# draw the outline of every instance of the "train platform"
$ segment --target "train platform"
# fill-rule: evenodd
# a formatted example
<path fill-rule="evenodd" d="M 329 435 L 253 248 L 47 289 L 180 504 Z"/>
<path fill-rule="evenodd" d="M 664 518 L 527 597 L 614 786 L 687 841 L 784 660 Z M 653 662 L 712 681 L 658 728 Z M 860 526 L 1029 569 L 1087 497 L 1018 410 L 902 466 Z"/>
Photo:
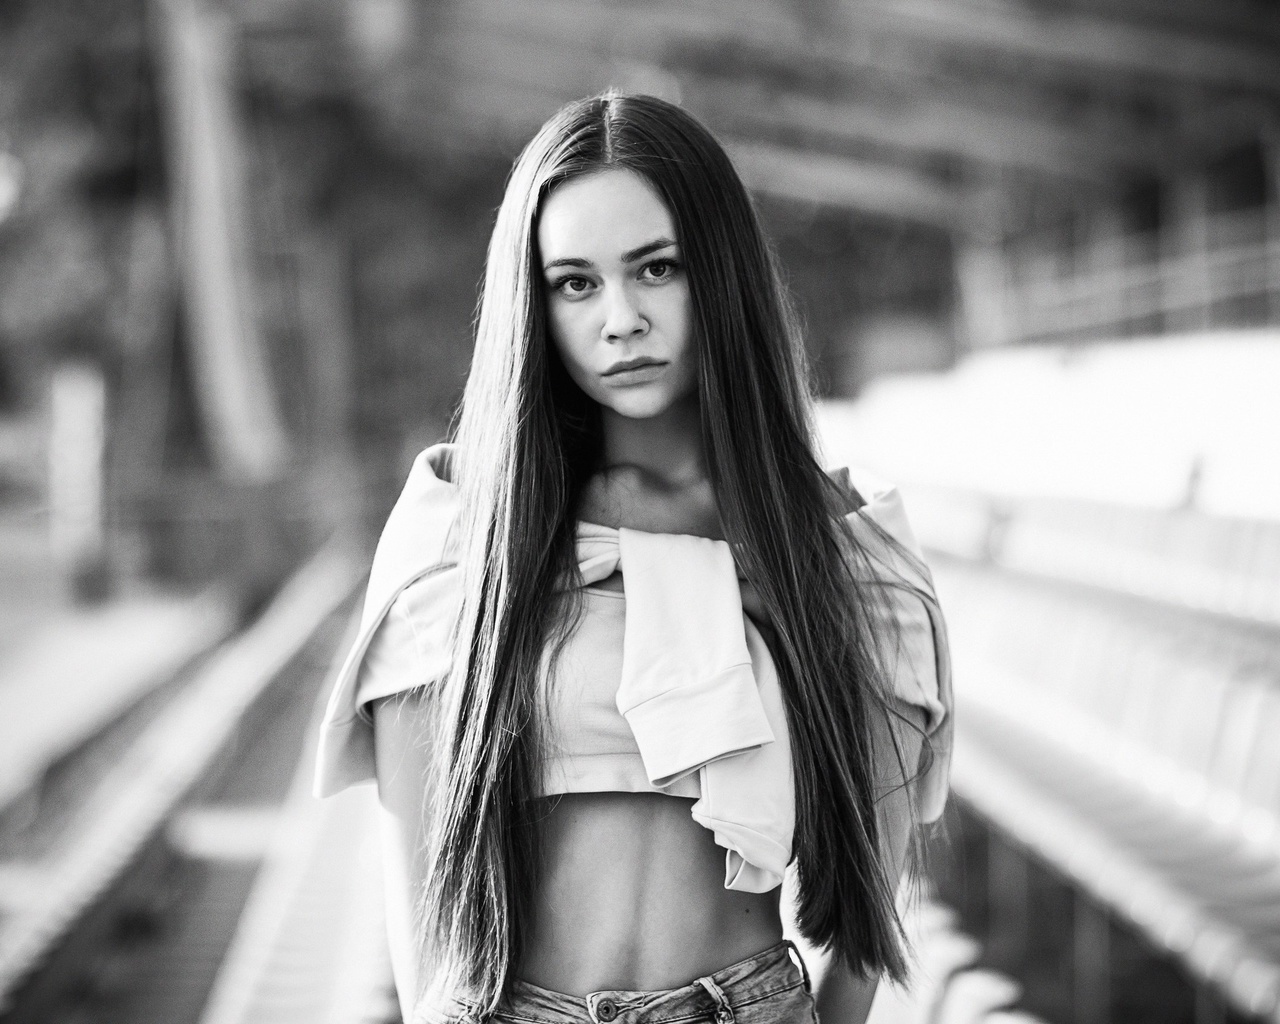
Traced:
<path fill-rule="evenodd" d="M 342 610 L 359 577 L 355 561 L 338 546 L 319 551 L 252 622 L 242 623 L 233 604 L 217 590 L 190 597 L 139 596 L 84 610 L 63 610 L 0 654 L 0 690 L 16 708 L 26 704 L 45 713 L 7 716 L 0 728 L 0 774 L 8 804 L 0 805 L 0 1018 L 7 1022 L 81 1019 L 130 1021 L 196 1019 L 226 944 L 216 930 L 231 931 L 239 917 L 242 896 L 258 872 L 262 842 L 227 848 L 227 835 L 272 834 L 315 694 L 348 613 Z"/>

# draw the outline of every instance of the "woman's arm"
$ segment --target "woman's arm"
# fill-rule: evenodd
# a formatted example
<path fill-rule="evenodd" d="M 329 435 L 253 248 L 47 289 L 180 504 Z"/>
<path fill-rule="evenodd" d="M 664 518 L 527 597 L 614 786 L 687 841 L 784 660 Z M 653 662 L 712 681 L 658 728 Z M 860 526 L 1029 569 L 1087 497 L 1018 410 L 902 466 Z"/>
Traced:
<path fill-rule="evenodd" d="M 882 784 L 879 825 L 887 849 L 892 878 L 900 878 L 906 864 L 913 826 L 909 802 L 911 783 L 904 778 L 890 732 L 890 724 L 880 719 L 875 726 L 876 763 Z M 824 1024 L 863 1024 L 869 1013 L 879 978 L 868 979 L 853 973 L 841 964 L 832 961 L 820 979 L 816 995 L 817 1010 Z M 897 702 L 894 709 L 908 721 L 893 720 L 892 727 L 908 780 L 917 769 L 923 745 L 925 713 L 920 707 Z"/>
<path fill-rule="evenodd" d="M 428 756 L 425 739 L 432 734 L 434 702 L 425 689 L 420 688 L 373 701 L 376 770 L 381 826 L 386 913 L 393 974 L 404 1021 L 412 1021 L 412 1005 L 417 988 L 418 949 L 414 921 L 415 904 L 423 883 L 422 847 Z"/>

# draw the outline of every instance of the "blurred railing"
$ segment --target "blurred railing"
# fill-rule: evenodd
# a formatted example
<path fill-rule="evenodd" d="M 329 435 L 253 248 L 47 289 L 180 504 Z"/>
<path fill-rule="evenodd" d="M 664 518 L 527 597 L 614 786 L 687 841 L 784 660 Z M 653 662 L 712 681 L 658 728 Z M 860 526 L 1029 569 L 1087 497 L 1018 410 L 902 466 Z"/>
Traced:
<path fill-rule="evenodd" d="M 826 411 L 826 440 L 835 462 L 879 457 L 875 468 L 902 481 L 913 524 L 931 556 L 954 645 L 958 713 L 953 786 L 965 813 L 986 823 L 993 849 L 1011 847 L 1072 885 L 1076 895 L 1059 914 L 1034 909 L 1023 870 L 1004 876 L 994 855 L 978 885 L 982 928 L 1014 927 L 1015 937 L 965 924 L 1002 952 L 994 964 L 1025 981 L 1029 1007 L 1052 1020 L 1098 1024 L 1167 1003 L 1169 983 L 1142 982 L 1131 955 L 1118 952 L 1124 934 L 1137 933 L 1154 953 L 1180 965 L 1188 1017 L 1280 1020 L 1280 703 L 1280 526 L 1267 484 L 1280 438 L 1255 430 L 1271 401 L 1265 391 L 1217 395 L 1221 415 L 1197 429 L 1173 416 L 1161 431 L 1164 402 L 1190 419 L 1209 410 L 1192 400 L 1209 386 L 1205 365 L 1261 376 L 1275 358 L 1265 344 L 1235 349 L 1228 340 L 1205 337 L 1189 363 L 1188 341 L 1171 340 L 1079 358 L 1028 359 L 1019 351 L 989 355 L 983 372 L 887 384 L 859 407 Z M 1252 493 L 1225 481 L 1251 479 L 1236 452 L 1252 452 Z M 1203 372 L 1170 376 L 1170 366 L 1194 364 Z"/>
<path fill-rule="evenodd" d="M 995 497 L 951 488 L 911 487 L 913 521 L 934 550 L 968 560 L 1072 582 L 1250 622 L 1280 627 L 1280 522 L 1214 516 L 1195 510 L 1156 510 L 1085 500 Z"/>
<path fill-rule="evenodd" d="M 201 830 L 180 815 L 220 785 L 246 804 L 270 801 L 281 736 L 270 733 L 277 719 L 288 720 L 288 702 L 302 693 L 304 708 L 315 696 L 318 680 L 311 664 L 302 680 L 287 675 L 305 650 L 319 646 L 318 658 L 331 659 L 339 616 L 361 577 L 351 551 L 334 544 L 310 559 L 245 630 L 227 639 L 231 615 L 214 594 L 190 602 L 148 602 L 114 606 L 34 638 L 21 658 L 7 657 L 0 689 L 25 709 L 68 707 L 60 715 L 10 716 L 0 767 L 0 1012 L 14 1021 L 60 1020 L 72 1003 L 84 1006 L 103 996 L 92 975 L 120 964 L 130 934 L 119 922 L 140 902 L 163 907 L 167 864 L 198 841 Z M 163 935 L 162 948 L 180 947 L 176 968 L 196 974 L 216 949 L 201 949 L 189 930 L 179 927 Z M 153 1004 L 199 997 L 170 983 L 138 997 Z M 198 886 L 185 899 L 202 896 Z"/>
<path fill-rule="evenodd" d="M 1066 270 L 1055 255 L 1033 251 L 1013 253 L 1004 306 L 1009 337 L 1036 340 L 1121 336 L 1174 329 L 1266 322 L 1280 312 L 1280 239 L 1263 210 L 1250 210 L 1216 215 L 1204 223 L 1199 246 L 1189 250 L 1169 251 L 1167 242 L 1157 236 L 1118 235 L 1093 243 L 1087 268 Z"/>
<path fill-rule="evenodd" d="M 953 780 L 957 794 L 1006 835 L 1075 882 L 1084 892 L 1183 962 L 1194 977 L 1218 987 L 1232 1006 L 1244 1013 L 1280 1021 L 1280 749 L 1273 740 L 1280 723 L 1280 644 L 1273 601 L 1255 604 L 1259 580 L 1273 585 L 1280 572 L 1280 557 L 1256 560 L 1256 578 L 1236 572 L 1235 522 L 1200 523 L 1207 549 L 1198 560 L 1205 572 L 1139 575 L 1133 572 L 1152 556 L 1146 537 L 1120 531 L 1097 546 L 1098 557 L 1077 557 L 1098 534 L 1088 514 L 1074 531 L 1070 507 L 1057 510 L 1053 530 L 1027 529 L 1018 544 L 973 558 L 934 558 L 955 641 L 959 722 Z M 1094 973 L 1088 1004 L 1105 1007 L 1110 997 L 1112 966 L 1104 953 L 1100 962 L 1076 962 L 1075 970 Z M 1244 619 L 1221 611 L 1235 606 L 1265 612 L 1270 619 Z M 1018 536 L 1018 509 L 1006 512 L 1004 530 Z M 1118 574 L 1097 570 L 1126 564 Z"/>

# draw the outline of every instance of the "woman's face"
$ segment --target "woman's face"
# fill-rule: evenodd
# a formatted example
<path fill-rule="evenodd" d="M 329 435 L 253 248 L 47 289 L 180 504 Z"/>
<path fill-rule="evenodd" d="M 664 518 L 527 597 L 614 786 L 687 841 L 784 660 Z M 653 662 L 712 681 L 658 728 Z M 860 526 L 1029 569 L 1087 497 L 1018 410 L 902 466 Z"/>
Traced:
<path fill-rule="evenodd" d="M 597 403 L 631 419 L 659 416 L 696 391 L 697 360 L 692 336 L 689 286 L 671 214 L 653 187 L 640 174 L 621 168 L 607 168 L 560 184 L 544 201 L 538 226 L 538 242 L 547 294 L 547 312 L 552 339 L 572 380 Z"/>

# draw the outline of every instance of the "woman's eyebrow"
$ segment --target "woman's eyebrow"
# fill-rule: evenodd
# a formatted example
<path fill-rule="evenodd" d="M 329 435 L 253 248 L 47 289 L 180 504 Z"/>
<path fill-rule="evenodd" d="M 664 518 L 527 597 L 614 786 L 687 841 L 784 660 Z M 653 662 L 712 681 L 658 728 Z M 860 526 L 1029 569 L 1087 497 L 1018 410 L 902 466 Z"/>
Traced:
<path fill-rule="evenodd" d="M 663 237 L 646 243 L 622 254 L 622 263 L 631 263 L 655 251 L 672 246 L 676 244 L 673 240 Z"/>
<path fill-rule="evenodd" d="M 653 252 L 676 245 L 673 240 L 663 237 L 645 243 L 622 254 L 621 263 L 632 263 Z M 592 261 L 578 257 L 565 257 L 545 262 L 544 267 L 545 272 L 557 267 L 592 268 Z"/>
<path fill-rule="evenodd" d="M 544 271 L 548 271 L 556 267 L 566 266 L 580 268 L 590 268 L 593 264 L 588 260 L 577 257 L 566 257 L 550 261 L 544 264 Z"/>

